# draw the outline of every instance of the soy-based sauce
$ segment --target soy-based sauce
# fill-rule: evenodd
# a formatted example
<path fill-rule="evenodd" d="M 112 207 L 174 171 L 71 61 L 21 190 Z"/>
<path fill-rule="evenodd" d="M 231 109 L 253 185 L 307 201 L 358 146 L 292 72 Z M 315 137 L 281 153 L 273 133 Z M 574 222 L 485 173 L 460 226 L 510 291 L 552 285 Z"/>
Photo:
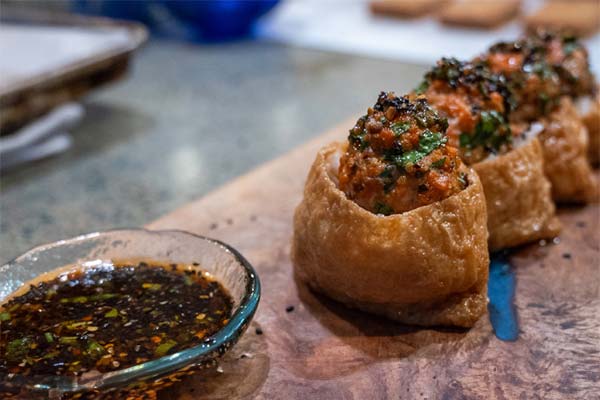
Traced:
<path fill-rule="evenodd" d="M 31 286 L 27 293 L 11 299 L 0 307 L 0 374 L 39 375 L 61 375 L 78 376 L 88 371 L 108 372 L 132 366 L 197 345 L 216 332 L 227 323 L 232 313 L 232 299 L 224 287 L 205 273 L 178 265 L 162 266 L 139 263 L 139 265 L 119 265 L 105 264 L 78 270 Z"/>

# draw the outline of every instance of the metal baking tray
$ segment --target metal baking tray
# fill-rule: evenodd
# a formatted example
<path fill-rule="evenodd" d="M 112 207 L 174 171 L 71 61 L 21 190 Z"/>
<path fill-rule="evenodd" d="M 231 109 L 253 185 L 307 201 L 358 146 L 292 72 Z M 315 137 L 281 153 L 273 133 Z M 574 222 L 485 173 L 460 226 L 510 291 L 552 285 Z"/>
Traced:
<path fill-rule="evenodd" d="M 0 134 L 7 134 L 59 105 L 76 99 L 97 87 L 122 77 L 128 68 L 132 53 L 146 41 L 148 33 L 145 27 L 139 23 L 69 14 L 40 13 L 5 7 L 0 18 L 0 77 Z"/>

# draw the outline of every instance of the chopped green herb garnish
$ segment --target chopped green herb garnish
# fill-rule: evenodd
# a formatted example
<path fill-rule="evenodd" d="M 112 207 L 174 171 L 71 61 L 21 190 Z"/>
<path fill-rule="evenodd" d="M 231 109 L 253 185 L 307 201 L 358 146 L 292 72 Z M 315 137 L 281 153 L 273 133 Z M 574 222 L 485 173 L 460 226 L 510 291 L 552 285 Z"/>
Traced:
<path fill-rule="evenodd" d="M 50 359 L 55 357 L 59 355 L 60 353 L 60 352 L 56 350 L 47 353 L 41 358 L 44 359 Z"/>
<path fill-rule="evenodd" d="M 104 314 L 104 317 L 109 318 L 114 318 L 118 316 L 119 314 L 117 309 L 113 308 L 112 309 Z"/>
<path fill-rule="evenodd" d="M 18 304 L 16 304 L 12 306 L 6 310 L 10 313 L 11 313 L 19 309 L 20 307 L 20 305 Z"/>
<path fill-rule="evenodd" d="M 552 78 L 555 74 L 551 66 L 545 61 L 541 60 L 537 62 L 530 66 L 526 66 L 526 70 L 529 70 L 537 75 L 542 79 L 547 80 Z"/>
<path fill-rule="evenodd" d="M 90 296 L 89 295 L 89 300 L 92 301 L 105 300 L 117 297 L 118 295 L 119 294 L 111 293 L 100 293 L 102 294 L 98 294 Z"/>
<path fill-rule="evenodd" d="M 434 162 L 432 162 L 431 167 L 434 168 L 440 168 L 444 166 L 446 161 L 446 157 L 443 157 L 438 160 Z"/>
<path fill-rule="evenodd" d="M 406 122 L 399 122 L 397 123 L 392 123 L 390 127 L 393 132 L 396 136 L 399 136 L 404 133 L 408 131 L 410 127 L 410 123 Z"/>
<path fill-rule="evenodd" d="M 433 132 L 426 130 L 422 135 L 419 142 L 419 150 L 426 155 L 430 154 L 434 150 L 443 145 L 447 142 L 447 137 L 442 134 L 443 133 Z"/>
<path fill-rule="evenodd" d="M 460 134 L 459 139 L 459 143 L 460 147 L 466 148 L 470 148 L 471 146 L 471 137 L 468 133 L 464 133 L 464 132 Z"/>
<path fill-rule="evenodd" d="M 93 340 L 92 340 L 88 342 L 87 350 L 88 354 L 93 358 L 95 359 L 99 358 L 104 355 L 106 351 L 103 346 L 102 346 L 97 342 Z"/>
<path fill-rule="evenodd" d="M 88 297 L 84 296 L 77 296 L 79 297 L 68 298 L 64 298 L 60 299 L 60 302 L 63 303 L 85 303 L 88 301 Z"/>
<path fill-rule="evenodd" d="M 351 143 L 357 148 L 362 151 L 363 150 L 368 147 L 369 143 L 366 139 L 366 131 L 362 130 L 360 133 L 356 133 L 351 130 L 348 138 Z"/>
<path fill-rule="evenodd" d="M 9 342 L 7 346 L 5 355 L 6 359 L 10 361 L 17 362 L 21 361 L 28 353 L 29 347 L 31 340 L 27 337 L 16 339 Z"/>
<path fill-rule="evenodd" d="M 485 111 L 481 112 L 480 119 L 474 130 L 474 134 L 470 135 L 466 133 L 462 133 L 459 137 L 459 143 L 462 148 L 473 149 L 479 147 L 483 147 L 484 149 L 497 152 L 503 144 L 510 143 L 512 139 L 509 126 L 501 113 L 494 110 L 492 111 Z"/>
<path fill-rule="evenodd" d="M 155 353 L 156 356 L 161 357 L 167 354 L 173 347 L 177 345 L 177 342 L 171 339 L 169 339 L 169 340 L 161 344 L 156 348 Z"/>
<path fill-rule="evenodd" d="M 2 322 L 7 321 L 11 319 L 11 314 L 8 312 L 1 312 L 0 315 L 0 322 Z"/>
<path fill-rule="evenodd" d="M 63 336 L 59 338 L 59 343 L 64 344 L 72 345 L 77 344 L 77 342 L 78 338 L 75 336 Z"/>
<path fill-rule="evenodd" d="M 426 81 L 429 81 L 437 79 L 446 81 L 450 85 L 454 87 L 458 84 L 458 80 L 463 74 L 463 65 L 460 61 L 455 58 L 446 58 L 444 57 L 438 62 L 436 66 L 427 73 L 425 77 Z"/>
<path fill-rule="evenodd" d="M 84 327 L 89 323 L 85 321 L 81 321 L 79 322 L 73 322 L 66 325 L 66 328 L 70 330 L 76 330 Z"/>
<path fill-rule="evenodd" d="M 46 338 L 47 343 L 52 343 L 54 342 L 54 338 L 51 332 L 45 332 L 44 334 L 45 340 Z"/>
<path fill-rule="evenodd" d="M 403 168 L 411 164 L 415 164 L 434 150 L 443 145 L 447 142 L 447 137 L 440 133 L 427 130 L 421 135 L 418 148 L 407 152 L 396 158 L 396 163 Z"/>

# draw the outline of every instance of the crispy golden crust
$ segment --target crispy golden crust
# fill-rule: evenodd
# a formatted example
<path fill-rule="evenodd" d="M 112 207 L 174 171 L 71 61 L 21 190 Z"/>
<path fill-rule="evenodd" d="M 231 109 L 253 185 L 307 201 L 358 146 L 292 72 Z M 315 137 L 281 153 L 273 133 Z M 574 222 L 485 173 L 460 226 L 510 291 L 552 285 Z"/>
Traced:
<path fill-rule="evenodd" d="M 304 198 L 295 212 L 292 257 L 297 277 L 318 291 L 351 306 L 407 323 L 421 325 L 449 325 L 469 327 L 485 312 L 487 300 L 486 292 L 489 260 L 487 243 L 486 208 L 483 189 L 475 173 L 465 167 L 469 182 L 466 189 L 441 201 L 399 214 L 384 216 L 373 214 L 350 200 L 338 189 L 335 165 L 344 148 L 341 144 L 334 143 L 324 148 L 318 153 L 305 185 Z"/>
<path fill-rule="evenodd" d="M 492 1 L 472 0 L 462 0 L 453 2 L 441 11 L 440 16 L 440 20 L 444 23 L 452 25 L 487 28 L 492 28 L 508 21 L 517 15 L 519 11 L 521 0 L 515 0 Z"/>
<path fill-rule="evenodd" d="M 540 120 L 544 128 L 539 137 L 542 145 L 544 157 L 544 170 L 552 185 L 552 196 L 555 201 L 565 203 L 583 203 L 595 201 L 598 195 L 598 184 L 594 177 L 587 157 L 588 151 L 588 133 L 570 98 L 564 97 L 555 111 Z"/>
<path fill-rule="evenodd" d="M 589 142 L 588 151 L 588 158 L 593 165 L 597 165 L 600 164 L 600 95 L 596 95 L 590 102 L 590 107 L 585 112 L 581 113 L 582 120 L 588 131 Z"/>
<path fill-rule="evenodd" d="M 489 246 L 492 251 L 519 245 L 544 238 L 550 238 L 556 236 L 560 230 L 560 224 L 555 215 L 555 207 L 551 197 L 550 183 L 544 174 L 542 148 L 536 137 L 522 145 L 515 148 L 509 152 L 494 158 L 489 158 L 472 166 L 479 176 L 484 189 L 487 204 L 489 241 Z"/>
<path fill-rule="evenodd" d="M 597 2 L 579 2 L 575 5 L 573 1 L 548 1 L 534 13 L 525 17 L 525 22 L 528 30 L 534 31 L 540 28 L 557 31 L 564 31 L 569 32 L 577 36 L 587 36 L 597 31 L 600 26 L 600 14 Z"/>
<path fill-rule="evenodd" d="M 370 2 L 370 9 L 373 14 L 377 14 L 407 18 L 417 17 L 425 14 L 444 4 L 448 0 L 374 0 Z"/>

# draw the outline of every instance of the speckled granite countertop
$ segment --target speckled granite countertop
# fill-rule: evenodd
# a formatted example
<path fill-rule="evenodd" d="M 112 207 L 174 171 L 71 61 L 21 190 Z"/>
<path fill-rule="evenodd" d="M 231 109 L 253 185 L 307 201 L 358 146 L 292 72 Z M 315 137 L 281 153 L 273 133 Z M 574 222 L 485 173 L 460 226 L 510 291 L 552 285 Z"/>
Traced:
<path fill-rule="evenodd" d="M 150 42 L 136 57 L 128 78 L 85 98 L 86 116 L 82 124 L 74 130 L 74 146 L 65 154 L 15 170 L 2 173 L 0 201 L 0 262 L 6 262 L 35 245 L 93 231 L 117 227 L 140 226 L 182 205 L 258 165 L 287 151 L 374 103 L 379 90 L 407 91 L 419 80 L 425 68 L 392 62 L 298 49 L 272 44 L 250 42 L 213 46 L 200 46 L 170 42 Z"/>

